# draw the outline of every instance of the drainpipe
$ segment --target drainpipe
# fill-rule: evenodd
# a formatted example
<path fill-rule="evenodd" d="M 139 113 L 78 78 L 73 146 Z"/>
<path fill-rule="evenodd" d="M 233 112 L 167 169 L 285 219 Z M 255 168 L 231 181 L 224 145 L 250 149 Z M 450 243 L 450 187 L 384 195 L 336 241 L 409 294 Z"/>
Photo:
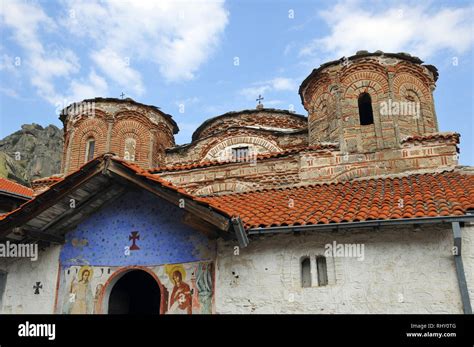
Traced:
<path fill-rule="evenodd" d="M 452 222 L 452 226 L 454 239 L 454 244 L 453 251 L 458 283 L 462 301 L 463 309 L 464 314 L 472 314 L 472 309 L 466 280 L 462 258 L 462 234 L 459 222 Z"/>
<path fill-rule="evenodd" d="M 234 230 L 235 233 L 239 243 L 240 247 L 244 248 L 248 246 L 249 242 L 249 240 L 244 227 L 242 221 L 240 217 L 233 217 L 231 220 Z"/>

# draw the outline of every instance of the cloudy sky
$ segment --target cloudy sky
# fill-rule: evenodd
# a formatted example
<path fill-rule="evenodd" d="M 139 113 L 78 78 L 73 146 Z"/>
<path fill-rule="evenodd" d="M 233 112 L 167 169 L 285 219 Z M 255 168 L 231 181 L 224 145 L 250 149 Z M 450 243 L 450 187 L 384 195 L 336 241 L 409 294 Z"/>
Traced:
<path fill-rule="evenodd" d="M 206 119 L 233 110 L 254 108 L 256 96 L 263 94 L 265 107 L 290 109 L 306 115 L 297 92 L 299 85 L 312 69 L 327 61 L 354 54 L 358 50 L 397 52 L 408 52 L 438 67 L 440 74 L 435 95 L 436 108 L 441 130 L 461 132 L 461 164 L 474 165 L 473 42 L 473 4 L 468 1 L 393 1 L 245 1 L 113 0 L 109 1 L 77 0 L 0 0 L 0 139 L 17 130 L 25 123 L 53 124 L 60 126 L 58 111 L 72 102 L 91 97 L 120 97 L 121 93 L 140 102 L 161 107 L 164 112 L 172 114 L 182 131 L 175 137 L 179 144 L 189 142 L 193 131 Z"/>

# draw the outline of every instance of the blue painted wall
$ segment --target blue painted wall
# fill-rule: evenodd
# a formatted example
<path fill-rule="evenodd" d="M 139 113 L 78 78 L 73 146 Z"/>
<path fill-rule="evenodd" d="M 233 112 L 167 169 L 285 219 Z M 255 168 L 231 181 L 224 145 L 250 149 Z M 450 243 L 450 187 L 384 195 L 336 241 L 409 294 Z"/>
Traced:
<path fill-rule="evenodd" d="M 66 242 L 63 247 L 60 256 L 62 266 L 83 265 L 117 266 L 138 265 L 155 265 L 190 262 L 202 260 L 213 260 L 215 253 L 215 244 L 204 235 L 181 222 L 184 211 L 178 207 L 145 191 L 132 191 L 103 207 L 84 221 L 74 230 L 66 234 Z M 132 231 L 138 231 L 140 239 L 135 242 L 141 249 L 126 252 L 126 247 L 130 247 L 133 243 L 128 239 Z"/>

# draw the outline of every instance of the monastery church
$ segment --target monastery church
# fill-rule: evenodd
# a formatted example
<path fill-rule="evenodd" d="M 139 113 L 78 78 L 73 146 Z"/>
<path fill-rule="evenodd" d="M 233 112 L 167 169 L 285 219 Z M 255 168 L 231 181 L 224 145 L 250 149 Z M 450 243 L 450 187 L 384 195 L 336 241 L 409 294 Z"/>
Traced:
<path fill-rule="evenodd" d="M 33 181 L 31 188 L 1 179 L 0 198 L 3 207 L 0 217 L 0 243 L 4 248 L 23 245 L 38 246 L 37 258 L 0 257 L 0 313 L 100 314 L 105 313 L 205 314 L 243 313 L 471 313 L 474 293 L 474 168 L 458 166 L 459 133 L 439 131 L 433 96 L 438 73 L 436 68 L 409 54 L 359 51 L 353 56 L 326 63 L 311 72 L 298 89 L 307 115 L 265 107 L 260 102 L 255 109 L 228 112 L 205 121 L 194 131 L 191 143 L 176 146 L 174 136 L 179 130 L 172 116 L 155 106 L 143 104 L 131 99 L 97 98 L 80 101 L 65 108 L 59 116 L 64 126 L 64 145 L 61 173 Z"/>

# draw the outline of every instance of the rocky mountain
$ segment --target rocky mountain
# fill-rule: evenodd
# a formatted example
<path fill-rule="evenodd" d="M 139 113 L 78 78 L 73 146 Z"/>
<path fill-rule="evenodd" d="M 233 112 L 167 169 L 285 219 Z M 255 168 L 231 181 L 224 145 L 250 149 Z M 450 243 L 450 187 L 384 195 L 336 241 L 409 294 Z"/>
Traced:
<path fill-rule="evenodd" d="M 0 176 L 28 185 L 31 180 L 59 173 L 63 147 L 63 131 L 54 125 L 50 125 L 44 128 L 36 123 L 22 125 L 20 130 L 0 140 Z"/>

